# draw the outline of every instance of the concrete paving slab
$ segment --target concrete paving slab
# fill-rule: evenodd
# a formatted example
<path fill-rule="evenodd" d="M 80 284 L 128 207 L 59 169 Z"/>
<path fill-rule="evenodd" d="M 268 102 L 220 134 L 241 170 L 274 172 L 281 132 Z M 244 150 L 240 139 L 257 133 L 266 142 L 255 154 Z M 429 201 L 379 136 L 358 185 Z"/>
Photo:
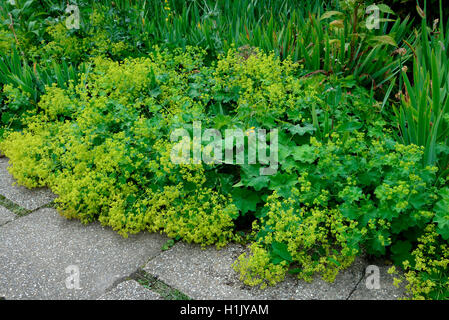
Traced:
<path fill-rule="evenodd" d="M 134 280 L 129 280 L 118 284 L 116 287 L 102 295 L 98 300 L 161 300 L 162 298 L 160 295 L 144 287 Z"/>
<path fill-rule="evenodd" d="M 13 177 L 12 177 L 7 170 L 9 160 L 6 158 L 0 158 L 0 194 L 16 204 L 20 206 L 29 210 L 34 210 L 47 204 L 54 200 L 56 197 L 49 189 L 43 188 L 37 188 L 31 190 L 19 185 L 14 185 L 15 181 Z"/>
<path fill-rule="evenodd" d="M 355 290 L 351 295 L 349 300 L 396 300 L 405 296 L 405 284 L 403 281 L 398 288 L 393 285 L 394 276 L 387 273 L 390 266 L 385 265 L 379 261 L 375 261 L 366 266 L 371 266 L 366 271 L 364 277 Z M 378 283 L 375 278 L 378 274 Z"/>
<path fill-rule="evenodd" d="M 71 221 L 59 215 L 54 209 L 44 208 L 0 227 L 0 296 L 9 299 L 96 299 L 104 293 L 116 283 L 134 272 L 152 257 L 160 253 L 161 247 L 166 242 L 167 238 L 158 234 L 141 233 L 125 239 L 109 228 L 104 228 L 98 223 L 83 225 L 78 221 Z"/>
<path fill-rule="evenodd" d="M 7 209 L 1 206 L 0 207 L 0 226 L 1 226 L 9 222 L 14 220 L 16 217 L 16 215 Z"/>
<path fill-rule="evenodd" d="M 204 250 L 200 246 L 178 243 L 171 249 L 164 252 L 148 262 L 144 269 L 148 273 L 152 274 L 162 281 L 186 294 L 192 298 L 200 300 L 211 299 L 216 300 L 227 299 L 231 300 L 252 299 L 304 300 L 317 299 L 347 299 L 363 276 L 364 267 L 362 260 L 357 260 L 351 268 L 340 273 L 334 283 L 328 283 L 318 278 L 311 283 L 300 281 L 292 276 L 287 276 L 286 280 L 273 287 L 269 287 L 263 290 L 248 287 L 240 281 L 238 275 L 231 266 L 238 256 L 246 250 L 243 246 L 232 244 L 220 250 L 210 247 Z"/>

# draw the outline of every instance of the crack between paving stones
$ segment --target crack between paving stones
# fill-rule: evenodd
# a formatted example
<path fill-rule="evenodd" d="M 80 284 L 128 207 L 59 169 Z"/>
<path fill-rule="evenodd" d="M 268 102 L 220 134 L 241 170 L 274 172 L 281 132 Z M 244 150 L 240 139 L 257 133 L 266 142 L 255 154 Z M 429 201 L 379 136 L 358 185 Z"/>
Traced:
<path fill-rule="evenodd" d="M 360 280 L 356 283 L 355 287 L 352 289 L 348 296 L 345 300 L 349 300 L 353 294 L 357 289 L 358 287 L 365 277 L 364 273 L 362 273 Z"/>
<path fill-rule="evenodd" d="M 29 210 L 25 208 L 24 208 L 19 205 L 8 199 L 4 196 L 0 194 L 0 206 L 2 206 L 7 209 L 13 213 L 18 217 L 22 217 L 27 215 L 33 212 L 33 210 Z"/>
<path fill-rule="evenodd" d="M 1 194 L 0 196 L 0 206 L 1 206 L 7 209 L 13 213 L 16 217 L 16 218 L 11 221 L 6 222 L 5 224 L 1 225 L 0 226 L 1 227 L 20 218 L 27 216 L 42 209 L 49 208 L 57 210 L 56 209 L 55 205 L 56 205 L 54 200 L 37 208 L 32 210 L 24 208 L 3 196 Z"/>
<path fill-rule="evenodd" d="M 29 215 L 41 209 L 48 208 L 53 208 L 54 203 L 52 202 L 48 204 L 46 204 L 33 210 L 30 210 L 22 207 L 7 199 L 0 195 L 0 206 L 8 210 L 14 214 L 15 218 L 2 224 L 0 224 L 0 227 L 3 227 L 10 223 L 11 223 L 19 219 Z"/>
<path fill-rule="evenodd" d="M 162 250 L 162 247 L 160 252 L 159 252 L 155 255 L 151 257 L 149 257 L 149 258 L 144 264 L 141 268 L 142 269 L 151 261 L 158 257 L 162 254 L 166 252 L 168 252 L 173 249 L 176 245 L 177 242 L 169 248 L 165 250 Z"/>
<path fill-rule="evenodd" d="M 132 279 L 136 281 L 146 289 L 156 293 L 160 295 L 165 301 L 167 297 L 167 296 L 171 294 L 176 295 L 180 294 L 184 296 L 190 300 L 193 300 L 184 293 L 175 288 L 174 288 L 162 281 L 158 279 L 158 277 L 151 274 L 150 274 L 144 270 L 144 267 L 151 261 L 155 259 L 161 255 L 165 252 L 172 250 L 174 246 L 173 246 L 167 250 L 162 250 L 155 255 L 149 258 L 146 262 L 142 267 L 138 269 L 129 276 L 128 279 Z M 146 276 L 150 276 L 154 282 L 158 282 L 167 288 L 171 288 L 170 289 L 167 295 L 163 294 L 150 288 L 148 288 L 137 281 L 138 280 L 142 277 L 142 273 Z M 171 300 L 173 299 L 168 299 Z"/>
<path fill-rule="evenodd" d="M 120 284 L 130 280 L 134 280 L 141 286 L 145 289 L 157 294 L 165 300 L 175 300 L 172 296 L 177 296 L 185 299 L 192 300 L 192 299 L 182 292 L 177 289 L 172 287 L 164 282 L 160 280 L 155 276 L 148 273 L 141 268 L 137 268 L 136 270 L 128 275 L 115 280 L 113 284 L 109 287 L 102 293 L 95 298 L 97 299 L 118 287 Z M 146 284 L 142 284 L 139 280 L 146 282 Z M 155 286 L 160 288 L 154 291 Z"/>
<path fill-rule="evenodd" d="M 0 228 L 5 226 L 10 223 L 16 220 L 18 218 L 14 219 L 10 221 L 8 221 L 2 224 L 0 224 Z"/>
<path fill-rule="evenodd" d="M 137 268 L 136 270 L 132 272 L 128 275 L 121 277 L 115 280 L 112 285 L 105 289 L 105 291 L 94 298 L 97 299 L 101 297 L 101 296 L 110 292 L 117 287 L 122 283 L 131 280 L 135 280 L 133 276 L 133 275 L 141 270 L 141 268 Z"/>
<path fill-rule="evenodd" d="M 192 299 L 182 292 L 177 289 L 172 287 L 164 282 L 158 279 L 158 277 L 147 273 L 144 269 L 145 265 L 165 252 L 171 250 L 172 248 L 158 252 L 157 254 L 151 257 L 140 267 L 126 276 L 121 277 L 113 282 L 113 284 L 109 287 L 102 293 L 97 296 L 96 299 L 109 292 L 116 288 L 119 285 L 124 282 L 131 280 L 138 282 L 141 286 L 150 291 L 158 294 L 164 299 L 171 295 L 180 295 L 184 296 L 189 299 Z M 141 284 L 138 280 L 143 280 L 150 282 L 156 283 L 170 289 L 168 290 L 168 292 L 161 294 L 160 290 L 156 291 Z M 148 279 L 149 276 L 152 279 Z"/>
<path fill-rule="evenodd" d="M 132 275 L 140 269 L 138 268 L 130 274 L 126 276 L 121 277 L 114 281 L 112 285 L 107 288 L 106 289 L 104 292 L 98 295 L 97 299 L 103 295 L 111 291 L 117 287 L 118 285 L 131 279 L 132 279 Z"/>
<path fill-rule="evenodd" d="M 158 257 L 163 253 L 168 251 L 172 249 L 170 248 L 169 250 L 163 251 L 162 250 L 155 255 L 149 258 L 140 269 L 142 269 L 151 261 Z"/>

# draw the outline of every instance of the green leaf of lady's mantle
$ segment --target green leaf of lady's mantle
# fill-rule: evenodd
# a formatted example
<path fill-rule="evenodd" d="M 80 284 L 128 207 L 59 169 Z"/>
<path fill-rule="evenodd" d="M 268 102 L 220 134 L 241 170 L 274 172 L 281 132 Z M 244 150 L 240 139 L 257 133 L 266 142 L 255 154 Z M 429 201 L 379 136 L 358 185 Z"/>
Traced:
<path fill-rule="evenodd" d="M 286 244 L 284 243 L 277 242 L 273 242 L 272 245 L 273 254 L 281 258 L 286 261 L 291 262 L 292 262 L 292 258 L 290 252 L 289 252 Z"/>

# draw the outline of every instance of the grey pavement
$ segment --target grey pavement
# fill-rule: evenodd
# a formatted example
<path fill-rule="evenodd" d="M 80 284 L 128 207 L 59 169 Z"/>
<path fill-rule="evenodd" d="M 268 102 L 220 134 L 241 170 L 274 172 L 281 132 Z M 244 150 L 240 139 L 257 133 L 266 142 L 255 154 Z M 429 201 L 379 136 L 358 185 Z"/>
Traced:
<path fill-rule="evenodd" d="M 365 271 L 365 276 L 351 295 L 349 300 L 396 300 L 404 297 L 405 286 L 403 281 L 398 288 L 393 285 L 394 277 L 388 273 L 389 266 L 387 266 L 380 261 L 370 262 L 370 266 L 377 266 L 378 270 L 369 269 Z M 378 271 L 379 277 L 379 281 L 376 283 L 373 277 Z"/>
<path fill-rule="evenodd" d="M 77 221 L 70 221 L 62 217 L 53 209 L 42 209 L 0 227 L 0 296 L 9 299 L 95 299 L 112 287 L 114 283 L 128 276 L 139 269 L 148 259 L 160 253 L 161 248 L 166 240 L 163 236 L 156 234 L 142 233 L 125 239 L 110 229 L 101 227 L 98 223 L 83 225 Z M 79 289 L 76 288 L 75 275 L 79 274 Z"/>
<path fill-rule="evenodd" d="M 7 209 L 3 207 L 0 206 L 0 226 L 1 226 L 9 222 L 14 220 L 16 217 L 16 215 Z"/>

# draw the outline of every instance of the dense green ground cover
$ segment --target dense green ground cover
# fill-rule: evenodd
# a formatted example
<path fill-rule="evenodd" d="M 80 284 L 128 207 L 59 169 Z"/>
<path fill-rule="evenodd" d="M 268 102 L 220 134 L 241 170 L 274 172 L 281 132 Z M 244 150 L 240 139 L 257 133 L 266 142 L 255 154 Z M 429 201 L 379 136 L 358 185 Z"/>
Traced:
<path fill-rule="evenodd" d="M 330 282 L 361 253 L 386 257 L 406 272 L 396 280 L 406 281 L 410 298 L 449 299 L 449 235 L 448 138 L 449 130 L 448 33 L 440 3 L 420 4 L 414 19 L 397 17 L 387 4 L 379 5 L 379 28 L 368 28 L 367 1 L 307 1 L 302 7 L 289 0 L 199 1 L 78 1 L 81 19 L 79 29 L 66 29 L 65 1 L 1 1 L 0 120 L 0 148 L 11 160 L 10 172 L 27 187 L 49 186 L 57 195 L 60 214 L 86 223 L 97 220 L 124 235 L 144 231 L 163 232 L 175 239 L 220 247 L 233 240 L 250 244 L 250 253 L 240 256 L 235 265 L 246 284 L 265 286 L 282 281 L 288 272 L 308 281 L 317 273 Z M 254 129 L 278 129 L 279 165 L 274 175 L 260 175 L 262 164 L 200 163 L 175 164 L 171 159 L 171 133 L 181 128 L 194 132 L 193 121 L 200 121 L 203 128 L 244 129 L 246 146 Z M 429 21 L 428 8 L 440 14 L 440 19 Z M 207 150 L 208 140 L 201 147 Z"/>

